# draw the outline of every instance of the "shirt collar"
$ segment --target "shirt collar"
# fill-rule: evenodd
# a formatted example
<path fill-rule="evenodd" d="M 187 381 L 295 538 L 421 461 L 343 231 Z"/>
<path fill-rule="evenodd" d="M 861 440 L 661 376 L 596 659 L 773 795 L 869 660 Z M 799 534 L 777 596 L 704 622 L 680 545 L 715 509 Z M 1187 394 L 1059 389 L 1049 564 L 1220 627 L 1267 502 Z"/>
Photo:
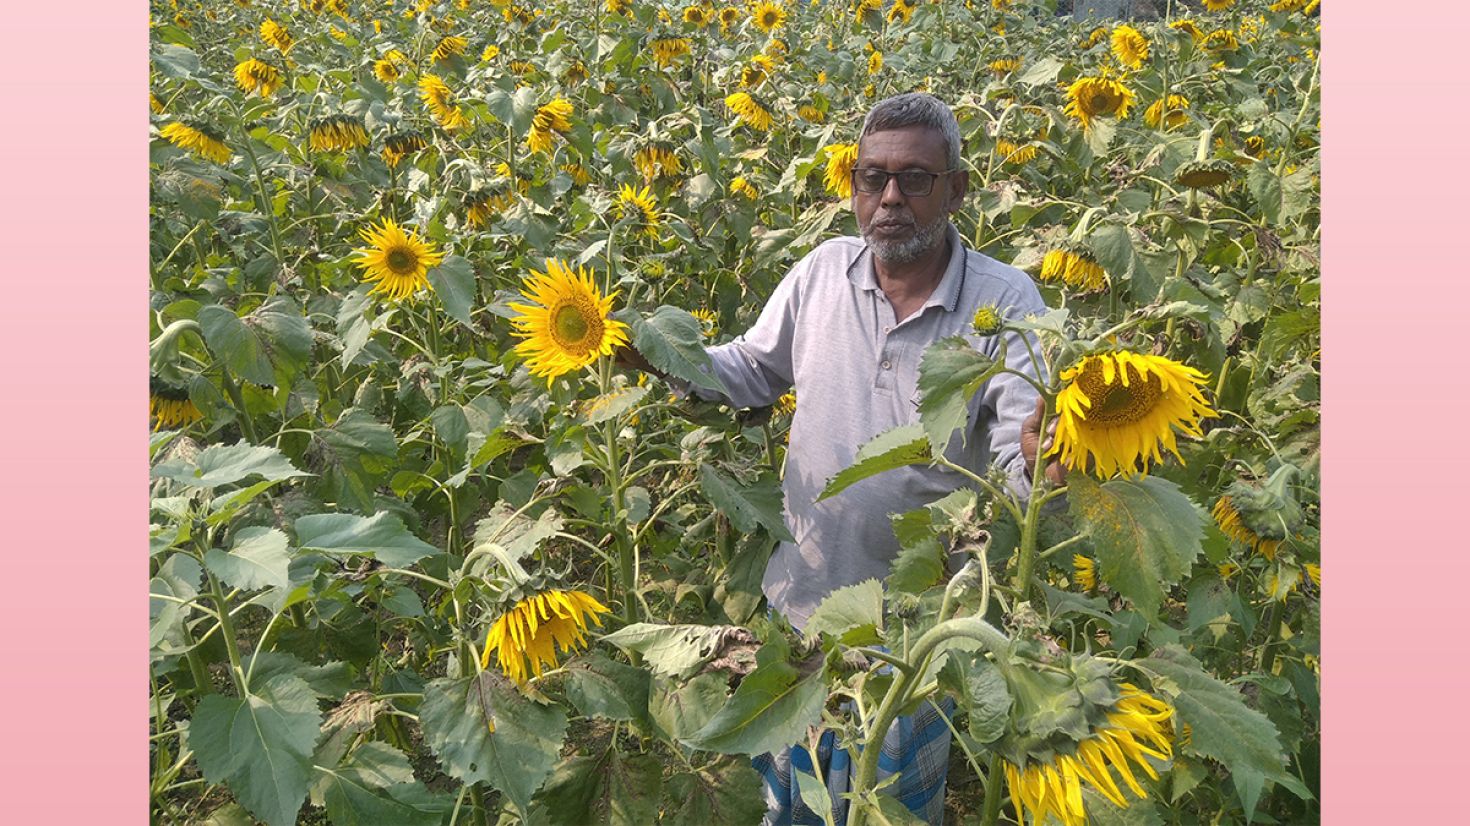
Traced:
<path fill-rule="evenodd" d="M 943 277 L 921 309 L 938 306 L 949 312 L 956 312 L 961 295 L 965 277 L 967 250 L 957 229 L 950 223 L 946 228 L 946 235 L 951 247 L 951 253 Z M 847 276 L 852 284 L 861 289 L 875 291 L 879 288 L 870 248 L 866 244 L 847 269 Z"/>

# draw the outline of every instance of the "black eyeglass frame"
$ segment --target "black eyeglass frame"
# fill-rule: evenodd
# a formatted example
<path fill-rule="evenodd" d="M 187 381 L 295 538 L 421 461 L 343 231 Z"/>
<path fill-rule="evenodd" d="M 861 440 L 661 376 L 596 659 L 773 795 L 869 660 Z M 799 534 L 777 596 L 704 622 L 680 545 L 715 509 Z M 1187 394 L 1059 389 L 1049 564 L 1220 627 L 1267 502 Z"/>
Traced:
<path fill-rule="evenodd" d="M 900 193 L 907 197 L 927 197 L 933 193 L 934 185 L 940 177 L 959 171 L 956 167 L 936 173 L 925 170 L 904 170 L 893 172 L 872 167 L 854 167 L 850 173 L 851 181 L 855 191 L 871 194 L 881 193 L 886 190 L 889 179 L 898 178 Z M 881 185 L 874 189 L 866 189 L 859 185 L 859 174 L 866 172 L 880 173 L 885 176 Z M 922 192 L 911 192 L 905 185 L 903 176 L 910 176 L 909 181 L 919 180 L 918 176 L 928 177 L 928 184 Z"/>

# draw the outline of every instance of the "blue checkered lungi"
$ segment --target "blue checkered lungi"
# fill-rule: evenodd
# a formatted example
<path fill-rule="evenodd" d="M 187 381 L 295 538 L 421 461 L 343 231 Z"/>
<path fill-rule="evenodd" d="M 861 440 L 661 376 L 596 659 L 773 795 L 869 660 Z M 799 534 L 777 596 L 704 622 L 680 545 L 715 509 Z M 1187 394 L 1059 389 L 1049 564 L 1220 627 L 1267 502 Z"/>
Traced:
<path fill-rule="evenodd" d="M 945 718 L 953 713 L 956 704 L 949 698 L 944 698 L 937 708 L 934 702 L 926 702 L 912 715 L 898 718 L 886 734 L 879 759 L 877 781 L 881 782 L 894 774 L 899 774 L 898 782 L 883 791 L 894 794 L 911 811 L 933 826 L 943 826 L 944 790 L 948 766 L 951 735 Z M 841 795 L 849 790 L 852 773 L 856 768 L 847 750 L 835 746 L 835 732 L 822 733 L 817 750 L 818 766 L 814 767 L 806 746 L 789 747 L 776 754 L 764 754 L 753 758 L 752 763 L 764 779 L 768 810 L 762 826 L 821 826 L 823 820 L 804 804 L 793 781 L 792 768 L 822 779 L 832 802 L 835 825 L 845 826 L 849 803 Z"/>

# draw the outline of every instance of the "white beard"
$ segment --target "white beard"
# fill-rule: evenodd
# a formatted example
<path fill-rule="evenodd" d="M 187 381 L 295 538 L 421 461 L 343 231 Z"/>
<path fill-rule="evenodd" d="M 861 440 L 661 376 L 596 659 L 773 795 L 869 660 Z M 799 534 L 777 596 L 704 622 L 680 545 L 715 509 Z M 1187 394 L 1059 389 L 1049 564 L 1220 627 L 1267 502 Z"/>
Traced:
<path fill-rule="evenodd" d="M 864 230 L 863 236 L 874 256 L 885 263 L 901 265 L 908 264 L 918 260 L 942 242 L 949 222 L 948 215 L 942 213 L 927 225 L 917 226 L 912 237 L 903 241 L 889 241 L 873 237 Z"/>

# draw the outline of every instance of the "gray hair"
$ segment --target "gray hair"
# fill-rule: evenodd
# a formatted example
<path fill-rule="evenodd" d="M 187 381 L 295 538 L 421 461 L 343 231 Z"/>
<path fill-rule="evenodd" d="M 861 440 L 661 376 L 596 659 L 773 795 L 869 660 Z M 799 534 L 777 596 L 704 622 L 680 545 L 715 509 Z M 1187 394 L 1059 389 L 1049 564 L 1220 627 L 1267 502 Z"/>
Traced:
<path fill-rule="evenodd" d="M 873 106 L 866 116 L 858 142 L 870 133 L 912 126 L 923 126 L 940 132 L 945 142 L 949 168 L 959 168 L 962 141 L 956 117 L 945 103 L 931 94 L 916 92 L 897 95 L 883 100 Z"/>

